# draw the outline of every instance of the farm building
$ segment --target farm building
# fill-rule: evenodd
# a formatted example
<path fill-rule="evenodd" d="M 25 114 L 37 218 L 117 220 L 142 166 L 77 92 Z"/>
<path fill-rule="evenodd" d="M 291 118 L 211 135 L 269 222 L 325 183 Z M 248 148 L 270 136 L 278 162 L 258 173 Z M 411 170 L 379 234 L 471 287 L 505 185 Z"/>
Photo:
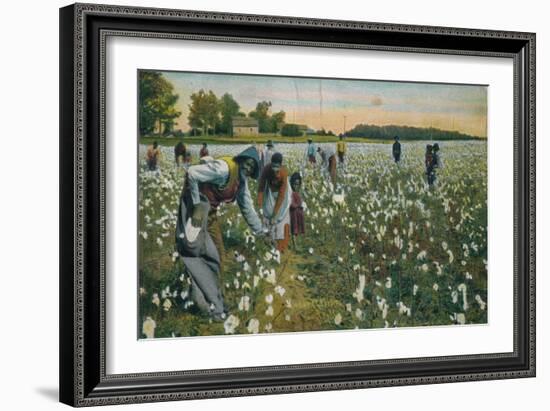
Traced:
<path fill-rule="evenodd" d="M 257 120 L 253 118 L 243 117 L 232 117 L 232 136 L 243 136 L 258 135 L 259 131 L 259 126 Z"/>

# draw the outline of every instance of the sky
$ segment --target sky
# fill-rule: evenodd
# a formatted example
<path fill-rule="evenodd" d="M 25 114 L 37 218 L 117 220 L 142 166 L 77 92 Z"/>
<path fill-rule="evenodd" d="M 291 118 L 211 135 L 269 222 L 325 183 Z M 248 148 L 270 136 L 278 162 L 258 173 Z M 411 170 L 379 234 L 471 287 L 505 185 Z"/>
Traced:
<path fill-rule="evenodd" d="M 253 75 L 178 72 L 163 72 L 164 76 L 172 83 L 179 98 L 177 106 L 182 113 L 175 126 L 185 131 L 190 130 L 187 121 L 191 94 L 201 89 L 211 90 L 219 97 L 228 92 L 238 102 L 243 112 L 247 113 L 254 109 L 257 103 L 264 100 L 272 102 L 272 112 L 286 111 L 286 123 L 305 124 L 315 130 L 323 128 L 339 133 L 349 130 L 358 124 L 385 125 L 404 125 L 418 127 L 432 127 L 460 132 L 481 137 L 487 137 L 487 86 L 366 80 L 267 76 Z"/>

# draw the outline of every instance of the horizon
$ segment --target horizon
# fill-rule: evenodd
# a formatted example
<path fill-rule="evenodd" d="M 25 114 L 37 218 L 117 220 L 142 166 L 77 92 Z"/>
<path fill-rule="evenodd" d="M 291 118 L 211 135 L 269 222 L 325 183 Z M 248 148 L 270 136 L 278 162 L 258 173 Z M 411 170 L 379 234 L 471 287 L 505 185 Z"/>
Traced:
<path fill-rule="evenodd" d="M 438 83 L 425 83 L 381 80 L 336 79 L 246 74 L 232 74 L 143 70 L 159 72 L 173 84 L 175 93 L 180 95 L 175 107 L 182 113 L 176 120 L 176 128 L 188 132 L 190 128 L 187 120 L 191 94 L 202 89 L 206 91 L 212 90 L 219 99 L 225 93 L 230 93 L 239 104 L 241 111 L 247 114 L 255 108 L 257 103 L 264 100 L 272 102 L 271 112 L 286 111 L 285 123 L 304 124 L 315 130 L 330 130 L 337 134 L 353 129 L 358 123 L 379 126 L 404 126 L 455 131 L 475 137 L 487 138 L 487 86 Z"/>

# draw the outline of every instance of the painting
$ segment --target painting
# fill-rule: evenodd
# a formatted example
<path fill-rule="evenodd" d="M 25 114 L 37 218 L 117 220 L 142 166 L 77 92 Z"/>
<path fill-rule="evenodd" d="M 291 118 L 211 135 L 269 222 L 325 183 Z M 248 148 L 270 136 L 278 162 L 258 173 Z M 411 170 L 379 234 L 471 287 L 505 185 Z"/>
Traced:
<path fill-rule="evenodd" d="M 222 335 L 360 330 L 487 324 L 488 313 L 487 242 L 487 85 L 333 78 L 294 77 L 253 74 L 166 71 L 141 69 L 137 71 L 138 103 L 138 305 L 137 334 L 139 339 Z"/>

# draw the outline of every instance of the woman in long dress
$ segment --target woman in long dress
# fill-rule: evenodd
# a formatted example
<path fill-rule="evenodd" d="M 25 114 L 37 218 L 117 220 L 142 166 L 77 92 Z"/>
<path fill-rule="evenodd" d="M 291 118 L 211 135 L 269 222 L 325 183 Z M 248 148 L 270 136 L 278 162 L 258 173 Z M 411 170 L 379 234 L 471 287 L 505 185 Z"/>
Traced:
<path fill-rule="evenodd" d="M 287 249 L 290 239 L 290 215 L 289 211 L 291 200 L 291 191 L 288 176 L 288 171 L 286 167 L 282 165 L 283 157 L 281 153 L 276 152 L 273 155 L 270 163 L 265 166 L 259 180 L 258 191 L 258 202 L 263 211 L 264 224 L 270 229 L 272 239 L 275 243 L 278 250 L 282 252 Z"/>

